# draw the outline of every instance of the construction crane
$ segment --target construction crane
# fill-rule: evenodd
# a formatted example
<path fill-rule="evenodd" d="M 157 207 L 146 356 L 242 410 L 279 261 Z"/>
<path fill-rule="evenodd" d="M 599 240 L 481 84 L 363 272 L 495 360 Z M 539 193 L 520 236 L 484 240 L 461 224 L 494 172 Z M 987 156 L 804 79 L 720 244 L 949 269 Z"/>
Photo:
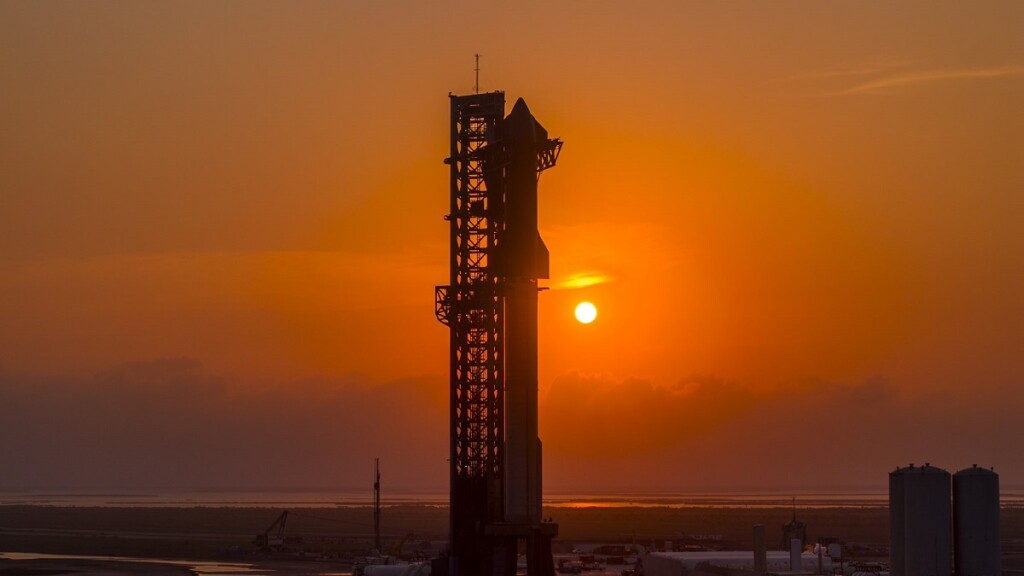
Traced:
<path fill-rule="evenodd" d="M 320 522 L 340 523 L 361 526 L 367 526 L 362 522 L 357 522 L 334 518 L 318 516 L 284 510 L 279 515 L 264 532 L 256 535 L 254 543 L 258 550 L 265 553 L 293 552 L 295 547 L 300 547 L 303 543 L 302 537 L 297 535 L 285 537 L 285 531 L 289 517 L 295 517 L 304 518 Z M 374 461 L 374 500 L 373 513 L 374 517 L 373 530 L 374 555 L 383 557 L 381 539 L 381 477 L 379 463 L 379 457 Z M 391 555 L 396 556 L 400 554 L 402 546 L 413 534 L 409 531 L 391 550 Z"/>
<path fill-rule="evenodd" d="M 408 540 L 415 535 L 411 531 L 407 533 L 389 549 L 388 554 L 389 555 L 396 558 L 400 558 L 402 554 L 402 549 L 404 545 Z"/>
<path fill-rule="evenodd" d="M 289 514 L 289 510 L 284 510 L 264 532 L 257 535 L 254 543 L 260 551 L 269 553 L 283 551 L 289 545 L 297 545 L 302 543 L 301 537 L 297 536 L 285 537 L 285 530 Z"/>

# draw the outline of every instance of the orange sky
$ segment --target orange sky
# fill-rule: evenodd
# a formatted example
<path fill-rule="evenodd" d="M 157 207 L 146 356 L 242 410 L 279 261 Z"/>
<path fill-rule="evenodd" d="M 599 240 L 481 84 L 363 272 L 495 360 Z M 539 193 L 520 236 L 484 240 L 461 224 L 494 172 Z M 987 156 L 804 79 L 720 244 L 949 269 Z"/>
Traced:
<path fill-rule="evenodd" d="M 245 3 L 11 2 L 0 4 L 0 384 L 10 405 L 0 445 L 26 462 L 1 488 L 61 485 L 62 436 L 37 439 L 87 398 L 112 398 L 75 417 L 85 461 L 81 485 L 245 486 L 257 461 L 224 461 L 277 405 L 308 450 L 271 452 L 291 468 L 259 487 L 356 486 L 365 479 L 338 462 L 383 457 L 406 486 L 444 487 L 447 333 L 433 317 L 433 285 L 447 282 L 447 94 L 472 91 L 472 54 L 481 53 L 481 88 L 524 98 L 550 133 L 566 142 L 559 165 L 541 178 L 541 231 L 551 252 L 552 280 L 540 303 L 542 422 L 549 485 L 568 489 L 736 487 L 758 476 L 774 486 L 879 485 L 895 464 L 928 460 L 943 466 L 995 465 L 1006 482 L 1024 484 L 1024 465 L 1015 457 L 1024 379 L 1024 174 L 1024 6 L 1015 2 L 698 3 L 666 1 L 635 6 L 609 2 L 526 3 L 521 9 L 489 3 L 355 2 Z M 190 417 L 195 429 L 220 438 L 208 456 L 209 473 L 169 481 L 163 469 L 188 460 L 186 444 L 170 443 L 158 456 L 140 446 L 131 478 L 101 454 L 127 450 L 123 438 L 175 438 Z M 439 438 L 382 427 L 378 443 L 354 439 L 366 429 L 308 418 L 320 398 L 351 423 L 351 395 L 368 398 L 359 416 L 435 429 Z M 837 447 L 864 461 L 823 471 L 803 460 Z M 112 407 L 186 415 L 163 423 L 122 422 Z M 583 327 L 571 312 L 583 298 L 598 305 L 598 321 Z M 206 406 L 153 402 L 179 389 Z M 604 280 L 584 288 L 565 287 L 584 275 Z"/>

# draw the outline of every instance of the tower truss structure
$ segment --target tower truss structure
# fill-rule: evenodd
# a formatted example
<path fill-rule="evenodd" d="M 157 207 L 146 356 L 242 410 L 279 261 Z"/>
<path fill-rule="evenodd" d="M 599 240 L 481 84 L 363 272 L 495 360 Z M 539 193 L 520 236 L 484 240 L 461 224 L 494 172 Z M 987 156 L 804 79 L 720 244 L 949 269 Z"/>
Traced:
<path fill-rule="evenodd" d="M 450 328 L 450 431 L 451 435 L 450 464 L 452 557 L 468 565 L 487 563 L 482 526 L 502 519 L 503 435 L 503 316 L 500 278 L 492 268 L 502 226 L 500 191 L 489 191 L 484 180 L 483 153 L 488 132 L 493 130 L 504 114 L 504 92 L 492 92 L 463 96 L 451 96 L 451 153 L 446 162 L 450 167 L 450 212 L 446 217 L 450 223 L 450 285 L 436 287 L 436 311 L 438 319 Z"/>
<path fill-rule="evenodd" d="M 537 280 L 548 277 L 548 254 L 537 228 L 537 180 L 539 173 L 556 164 L 562 141 L 550 138 L 520 98 L 506 119 L 504 93 L 493 92 L 451 97 L 450 194 L 450 284 L 435 288 L 435 314 L 450 330 L 450 548 L 448 559 L 439 559 L 433 568 L 436 576 L 515 576 L 519 549 L 525 544 L 529 576 L 554 576 L 551 543 L 558 526 L 541 518 L 541 445 L 537 430 Z"/>

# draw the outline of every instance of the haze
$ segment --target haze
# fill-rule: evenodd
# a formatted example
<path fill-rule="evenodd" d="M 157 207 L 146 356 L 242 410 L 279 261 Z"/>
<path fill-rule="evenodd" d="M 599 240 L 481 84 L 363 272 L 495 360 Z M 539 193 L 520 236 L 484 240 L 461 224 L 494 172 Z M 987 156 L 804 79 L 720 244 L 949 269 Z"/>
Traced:
<path fill-rule="evenodd" d="M 540 304 L 541 431 L 547 489 L 576 491 L 881 487 L 895 465 L 928 461 L 952 470 L 975 463 L 996 468 L 1007 485 L 1024 484 L 1024 464 L 1018 456 L 1024 405 L 1024 114 L 1024 5 L 1016 2 L 570 3 L 297 2 L 3 2 L 0 9 L 0 489 L 345 489 L 369 486 L 372 457 L 381 456 L 390 486 L 443 491 L 447 482 L 447 331 L 433 316 L 433 285 L 447 283 L 447 94 L 473 91 L 473 53 L 481 53 L 480 88 L 524 97 L 552 134 L 566 141 L 558 168 L 543 175 L 540 218 L 553 276 Z M 593 325 L 578 324 L 572 310 L 586 299 L 601 311 Z"/>

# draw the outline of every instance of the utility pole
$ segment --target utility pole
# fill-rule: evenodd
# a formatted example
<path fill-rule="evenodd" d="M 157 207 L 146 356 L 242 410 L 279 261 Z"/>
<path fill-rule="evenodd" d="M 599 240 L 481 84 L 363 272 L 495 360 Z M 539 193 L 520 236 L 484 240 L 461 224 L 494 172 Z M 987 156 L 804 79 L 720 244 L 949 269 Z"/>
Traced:
<path fill-rule="evenodd" d="M 375 470 L 374 493 L 374 536 L 375 548 L 380 554 L 381 548 L 381 540 L 380 519 L 381 513 L 380 490 L 380 481 L 379 458 L 375 458 Z"/>

